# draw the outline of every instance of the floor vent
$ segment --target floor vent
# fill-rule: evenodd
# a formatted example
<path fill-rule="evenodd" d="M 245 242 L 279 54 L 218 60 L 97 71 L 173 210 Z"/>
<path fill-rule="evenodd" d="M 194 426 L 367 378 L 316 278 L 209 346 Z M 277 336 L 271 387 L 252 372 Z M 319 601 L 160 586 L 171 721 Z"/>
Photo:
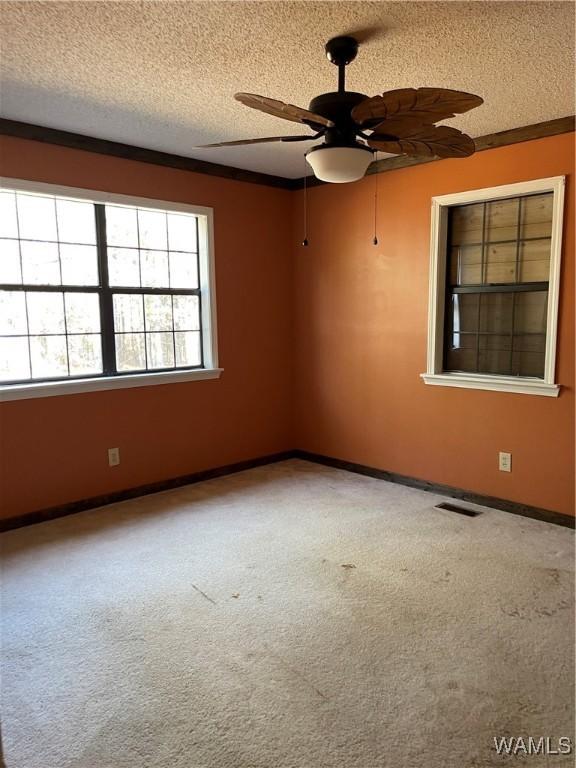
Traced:
<path fill-rule="evenodd" d="M 442 502 L 434 507 L 438 509 L 442 509 L 454 512 L 463 515 L 471 517 L 479 516 L 481 512 L 465 507 L 463 507 L 450 503 Z"/>

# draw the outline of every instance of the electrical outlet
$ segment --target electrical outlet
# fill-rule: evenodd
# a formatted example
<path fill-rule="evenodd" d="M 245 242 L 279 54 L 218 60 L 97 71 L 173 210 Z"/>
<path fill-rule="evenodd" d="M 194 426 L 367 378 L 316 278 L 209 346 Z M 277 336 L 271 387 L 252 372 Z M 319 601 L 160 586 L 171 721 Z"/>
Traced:
<path fill-rule="evenodd" d="M 499 470 L 505 472 L 511 472 L 511 465 L 512 457 L 511 453 L 505 452 L 499 452 Z"/>
<path fill-rule="evenodd" d="M 110 467 L 116 466 L 120 464 L 120 457 L 119 448 L 108 448 L 108 462 Z"/>

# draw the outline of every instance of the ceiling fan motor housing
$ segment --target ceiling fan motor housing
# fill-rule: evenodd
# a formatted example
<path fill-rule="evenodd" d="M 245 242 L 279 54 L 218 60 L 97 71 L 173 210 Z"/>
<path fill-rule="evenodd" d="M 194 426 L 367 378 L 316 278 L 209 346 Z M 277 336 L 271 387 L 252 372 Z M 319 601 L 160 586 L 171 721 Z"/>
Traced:
<path fill-rule="evenodd" d="M 331 92 L 319 95 L 310 102 L 309 111 L 327 118 L 334 123 L 334 127 L 326 129 L 325 140 L 327 144 L 338 145 L 356 145 L 356 135 L 358 131 L 358 126 L 351 117 L 352 108 L 367 98 L 364 94 L 344 91 L 346 92 Z"/>

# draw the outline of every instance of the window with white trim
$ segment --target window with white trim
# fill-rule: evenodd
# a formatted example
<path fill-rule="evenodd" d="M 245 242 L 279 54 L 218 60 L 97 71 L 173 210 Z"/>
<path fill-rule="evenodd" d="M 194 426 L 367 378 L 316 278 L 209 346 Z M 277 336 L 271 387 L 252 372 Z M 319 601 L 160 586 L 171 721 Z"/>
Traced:
<path fill-rule="evenodd" d="M 560 390 L 555 381 L 556 342 L 562 232 L 564 176 L 432 198 L 431 266 L 427 372 L 422 375 L 427 384 L 475 388 L 556 396 Z"/>
<path fill-rule="evenodd" d="M 4 181 L 0 193 L 0 384 L 3 392 L 41 383 L 122 379 L 136 386 L 147 383 L 145 376 L 164 374 L 183 374 L 189 377 L 217 368 L 215 341 L 211 241 L 212 209 L 21 182 Z"/>

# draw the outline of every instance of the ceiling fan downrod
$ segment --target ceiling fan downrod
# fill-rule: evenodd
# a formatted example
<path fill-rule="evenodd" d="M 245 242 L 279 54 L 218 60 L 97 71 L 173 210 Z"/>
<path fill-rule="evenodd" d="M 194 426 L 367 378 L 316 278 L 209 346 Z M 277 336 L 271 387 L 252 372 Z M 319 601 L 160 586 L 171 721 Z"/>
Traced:
<path fill-rule="evenodd" d="M 345 72 L 346 66 L 352 62 L 356 57 L 358 52 L 358 42 L 354 37 L 348 36 L 338 36 L 328 41 L 325 46 L 326 55 L 329 60 L 338 67 L 338 93 L 345 93 Z"/>

